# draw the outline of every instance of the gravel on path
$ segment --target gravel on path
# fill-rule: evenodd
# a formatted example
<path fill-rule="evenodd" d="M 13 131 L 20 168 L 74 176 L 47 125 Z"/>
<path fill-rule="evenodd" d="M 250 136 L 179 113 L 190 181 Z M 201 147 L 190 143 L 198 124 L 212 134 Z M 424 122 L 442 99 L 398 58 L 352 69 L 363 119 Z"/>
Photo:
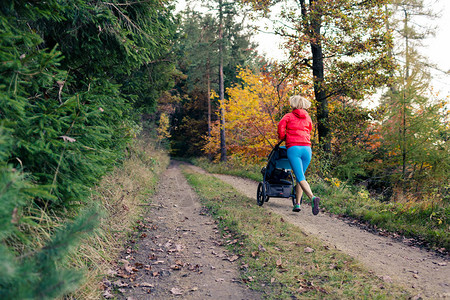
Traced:
<path fill-rule="evenodd" d="M 120 266 L 116 273 L 116 278 L 108 283 L 103 283 L 119 291 L 118 298 L 130 300 L 139 299 L 261 299 L 261 294 L 251 290 L 239 280 L 239 264 L 234 255 L 226 250 L 215 222 L 203 209 L 196 194 L 181 173 L 178 162 L 173 161 L 163 175 L 158 185 L 158 191 L 149 202 L 152 208 L 142 222 L 137 243 L 128 245 L 120 260 Z M 108 294 L 113 296 L 112 290 Z"/>

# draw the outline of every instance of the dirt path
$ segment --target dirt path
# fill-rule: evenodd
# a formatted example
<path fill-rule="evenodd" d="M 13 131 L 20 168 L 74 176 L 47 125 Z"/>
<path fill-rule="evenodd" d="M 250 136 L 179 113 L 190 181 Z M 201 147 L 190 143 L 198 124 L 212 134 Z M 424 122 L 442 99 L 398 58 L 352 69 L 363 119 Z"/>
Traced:
<path fill-rule="evenodd" d="M 315 235 L 325 243 L 342 251 L 356 258 L 370 270 L 387 281 L 392 281 L 411 289 L 413 293 L 427 299 L 450 299 L 450 265 L 448 257 L 439 256 L 431 252 L 399 242 L 389 237 L 382 236 L 363 230 L 358 227 L 343 221 L 334 216 L 322 212 L 316 216 L 312 216 L 311 206 L 303 204 L 301 212 L 297 213 L 291 212 L 291 199 L 272 198 L 263 206 L 283 216 L 284 219 L 299 227 L 305 233 Z M 214 175 L 222 180 L 230 184 L 246 196 L 256 199 L 257 182 L 250 180 L 224 175 Z M 193 167 L 196 171 L 201 172 L 199 168 Z"/>
<path fill-rule="evenodd" d="M 113 287 L 119 290 L 118 299 L 170 299 L 174 298 L 191 299 L 260 299 L 261 295 L 248 289 L 245 285 L 239 282 L 239 265 L 235 261 L 237 257 L 226 251 L 214 221 L 204 213 L 195 193 L 191 188 L 181 173 L 177 162 L 172 162 L 161 178 L 157 194 L 152 197 L 151 202 L 152 209 L 148 216 L 142 222 L 138 240 L 135 245 L 129 246 L 120 261 L 122 265 L 118 270 L 115 279 L 103 284 L 112 287 L 104 293 L 113 297 Z"/>

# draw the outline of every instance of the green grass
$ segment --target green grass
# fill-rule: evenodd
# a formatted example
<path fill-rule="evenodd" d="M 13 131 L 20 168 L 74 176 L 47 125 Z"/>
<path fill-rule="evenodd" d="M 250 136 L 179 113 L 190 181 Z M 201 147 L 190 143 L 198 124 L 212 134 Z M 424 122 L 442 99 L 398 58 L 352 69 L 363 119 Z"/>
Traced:
<path fill-rule="evenodd" d="M 347 186 L 336 179 L 325 181 L 320 178 L 313 178 L 308 180 L 314 193 L 321 197 L 321 207 L 334 214 L 354 218 L 386 231 L 417 239 L 432 248 L 441 250 L 441 252 L 450 252 L 450 206 L 424 202 L 411 202 L 403 203 L 381 202 L 370 197 L 368 192 L 364 188 L 352 187 Z M 262 181 L 260 166 L 250 166 L 240 165 L 234 161 L 225 163 L 214 164 L 203 158 L 192 160 L 194 164 L 203 168 L 211 173 L 225 174 L 248 178 L 257 181 Z"/>
<path fill-rule="evenodd" d="M 315 238 L 306 236 L 295 226 L 283 220 L 281 216 L 254 205 L 254 199 L 250 199 L 240 194 L 229 185 L 211 176 L 194 173 L 188 169 L 184 169 L 183 173 L 199 195 L 203 204 L 217 221 L 225 239 L 225 244 L 240 257 L 239 261 L 241 268 L 242 280 L 252 288 L 263 292 L 266 298 L 274 299 L 379 299 L 408 298 L 408 293 L 395 286 L 386 283 L 367 271 L 355 260 L 339 251 L 330 249 L 322 244 Z M 304 253 L 307 247 L 314 249 L 313 253 Z"/>

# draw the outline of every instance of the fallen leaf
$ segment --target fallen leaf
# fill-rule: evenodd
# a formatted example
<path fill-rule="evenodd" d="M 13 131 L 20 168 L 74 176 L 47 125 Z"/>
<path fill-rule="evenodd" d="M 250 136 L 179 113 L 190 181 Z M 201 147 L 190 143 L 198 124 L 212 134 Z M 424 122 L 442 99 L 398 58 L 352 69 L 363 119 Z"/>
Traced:
<path fill-rule="evenodd" d="M 236 261 L 239 257 L 240 256 L 234 255 L 233 256 L 228 258 L 229 261 L 232 262 Z"/>
<path fill-rule="evenodd" d="M 101 287 L 104 291 L 105 290 L 113 284 L 109 281 L 110 280 L 104 279 L 103 280 L 101 283 Z"/>
<path fill-rule="evenodd" d="M 275 282 L 275 278 L 272 277 L 271 279 L 271 283 L 274 283 Z"/>
<path fill-rule="evenodd" d="M 116 270 L 109 269 L 107 272 L 107 274 L 111 276 L 114 276 L 118 273 L 117 272 Z"/>
<path fill-rule="evenodd" d="M 181 289 L 177 288 L 173 288 L 169 291 L 174 295 L 182 295 L 183 293 Z"/>
<path fill-rule="evenodd" d="M 148 283 L 146 282 L 142 282 L 144 283 L 140 283 L 139 286 L 144 287 L 153 287 L 153 284 Z"/>
<path fill-rule="evenodd" d="M 251 251 L 251 256 L 254 257 L 256 257 L 258 255 L 258 251 L 253 251 L 252 253 Z"/>
<path fill-rule="evenodd" d="M 276 262 L 276 264 L 278 268 L 282 268 L 282 261 L 280 257 Z"/>
<path fill-rule="evenodd" d="M 121 280 L 118 280 L 112 283 L 114 286 L 121 287 L 128 287 L 129 285 Z"/>
<path fill-rule="evenodd" d="M 307 247 L 304 249 L 305 254 L 306 253 L 311 253 L 315 251 L 313 248 Z"/>
<path fill-rule="evenodd" d="M 103 297 L 107 299 L 111 299 L 116 297 L 108 290 L 107 290 L 103 293 Z"/>
<path fill-rule="evenodd" d="M 116 276 L 123 278 L 130 278 L 130 275 L 125 274 L 122 272 L 118 272 Z"/>
<path fill-rule="evenodd" d="M 121 259 L 120 262 L 123 263 L 123 267 L 126 272 L 131 273 L 132 273 L 133 269 L 130 265 L 129 261 L 125 260 L 126 259 Z"/>
<path fill-rule="evenodd" d="M 259 245 L 258 248 L 260 252 L 266 252 L 266 249 L 261 245 Z"/>

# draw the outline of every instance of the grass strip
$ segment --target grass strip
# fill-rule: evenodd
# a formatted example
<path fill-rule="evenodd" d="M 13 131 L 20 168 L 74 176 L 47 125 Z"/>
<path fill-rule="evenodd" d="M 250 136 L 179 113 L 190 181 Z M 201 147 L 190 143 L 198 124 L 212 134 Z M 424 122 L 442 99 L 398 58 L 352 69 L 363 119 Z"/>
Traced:
<path fill-rule="evenodd" d="M 203 204 L 217 221 L 224 237 L 226 246 L 240 257 L 242 280 L 253 289 L 262 291 L 268 299 L 405 299 L 409 298 L 408 292 L 383 281 L 363 268 L 359 263 L 352 258 L 336 250 L 330 249 L 315 238 L 307 236 L 297 227 L 283 220 L 281 216 L 255 205 L 254 200 L 241 195 L 229 185 L 212 176 L 196 173 L 186 167 L 183 172 L 191 186 L 196 190 Z"/>

